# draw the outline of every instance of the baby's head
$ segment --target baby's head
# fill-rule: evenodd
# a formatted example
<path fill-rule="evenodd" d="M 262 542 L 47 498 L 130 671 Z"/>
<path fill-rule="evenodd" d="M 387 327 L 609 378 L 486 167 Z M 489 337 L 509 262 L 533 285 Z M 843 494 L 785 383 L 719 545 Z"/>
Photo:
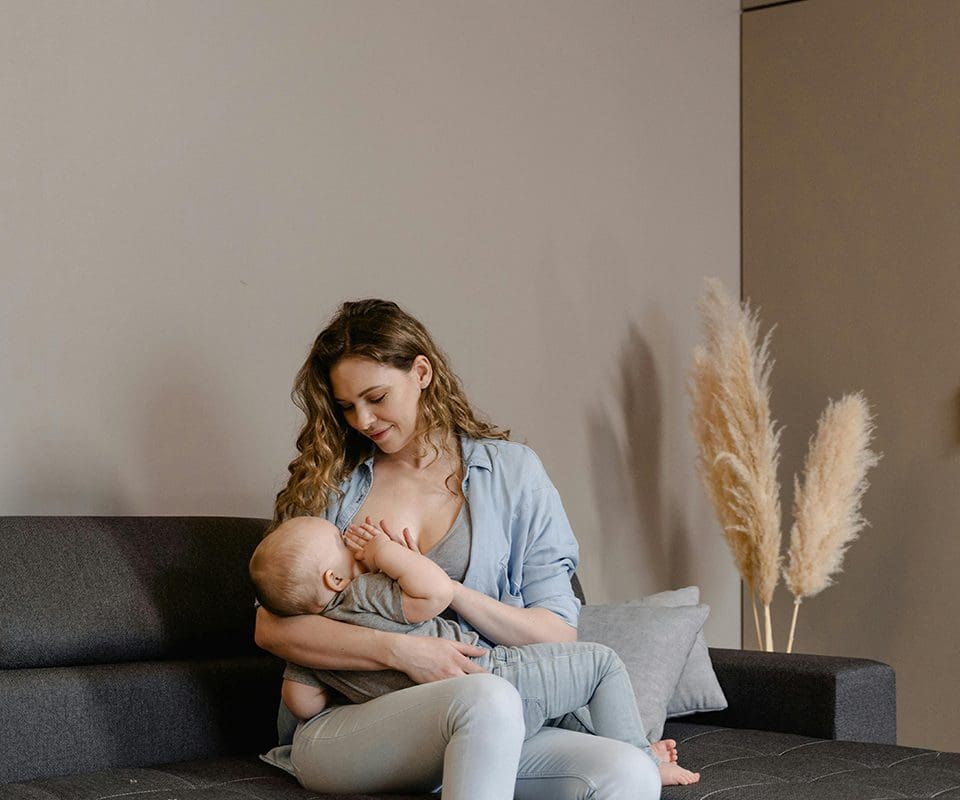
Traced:
<path fill-rule="evenodd" d="M 366 571 L 363 565 L 344 544 L 339 532 L 333 524 L 317 517 L 295 517 L 284 522 L 262 540 L 254 552 L 249 565 L 250 575 L 260 601 L 268 611 L 283 616 L 320 613 L 338 591 L 342 591 L 354 577 Z"/>

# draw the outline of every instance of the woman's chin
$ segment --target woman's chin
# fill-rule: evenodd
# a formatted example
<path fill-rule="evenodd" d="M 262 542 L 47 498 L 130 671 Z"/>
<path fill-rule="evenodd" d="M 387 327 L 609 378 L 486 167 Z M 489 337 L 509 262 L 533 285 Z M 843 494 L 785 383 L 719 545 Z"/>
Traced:
<path fill-rule="evenodd" d="M 392 430 L 379 442 L 374 439 L 374 444 L 383 455 L 402 455 L 416 446 L 412 439 L 404 440 L 397 436 Z"/>
<path fill-rule="evenodd" d="M 388 434 L 380 441 L 374 440 L 374 444 L 381 453 L 385 455 L 395 455 L 399 453 L 403 450 L 407 443 L 398 440 L 393 436 Z"/>

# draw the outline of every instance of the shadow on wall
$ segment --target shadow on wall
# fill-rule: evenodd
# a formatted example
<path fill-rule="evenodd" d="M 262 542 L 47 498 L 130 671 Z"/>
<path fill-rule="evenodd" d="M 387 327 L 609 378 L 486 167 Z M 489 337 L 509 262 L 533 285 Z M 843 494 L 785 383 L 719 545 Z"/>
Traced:
<path fill-rule="evenodd" d="M 612 600 L 626 599 L 680 585 L 690 562 L 689 536 L 678 509 L 668 503 L 664 487 L 662 453 L 664 434 L 662 389 L 651 347 L 636 327 L 631 326 L 619 360 L 616 413 L 603 408 L 591 414 L 589 421 L 589 441 L 593 489 L 600 525 L 602 576 Z"/>

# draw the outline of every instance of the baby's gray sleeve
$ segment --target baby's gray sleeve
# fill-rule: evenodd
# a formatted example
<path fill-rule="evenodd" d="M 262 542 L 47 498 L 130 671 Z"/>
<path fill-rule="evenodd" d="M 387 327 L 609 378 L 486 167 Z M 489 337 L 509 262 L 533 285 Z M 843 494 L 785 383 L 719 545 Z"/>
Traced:
<path fill-rule="evenodd" d="M 317 688 L 325 688 L 323 683 L 317 677 L 314 671 L 312 670 L 291 662 L 287 662 L 283 675 L 283 679 Z"/>
<path fill-rule="evenodd" d="M 383 630 L 396 630 L 397 626 L 409 626 L 403 611 L 402 592 L 397 582 L 384 573 L 366 573 L 355 577 L 341 594 L 339 604 L 324 611 L 324 615 L 342 621 Z"/>

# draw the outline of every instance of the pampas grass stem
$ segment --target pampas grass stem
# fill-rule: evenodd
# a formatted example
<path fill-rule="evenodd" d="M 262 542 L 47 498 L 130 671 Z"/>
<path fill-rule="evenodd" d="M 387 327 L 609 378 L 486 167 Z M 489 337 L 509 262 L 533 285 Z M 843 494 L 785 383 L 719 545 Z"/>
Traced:
<path fill-rule="evenodd" d="M 773 652 L 774 648 L 773 640 L 771 616 L 771 610 L 770 612 L 771 603 L 764 604 L 765 632 L 765 638 L 764 649 L 768 652 Z"/>
<path fill-rule="evenodd" d="M 755 628 L 757 640 L 757 645 L 759 649 L 763 649 L 764 645 L 760 625 L 757 606 L 756 593 L 751 590 L 751 595 L 753 615 L 755 624 Z"/>
<path fill-rule="evenodd" d="M 785 652 L 789 654 L 792 653 L 795 632 L 798 613 L 801 602 L 802 602 L 800 598 L 796 598 L 794 602 L 794 606 L 787 648 Z"/>

